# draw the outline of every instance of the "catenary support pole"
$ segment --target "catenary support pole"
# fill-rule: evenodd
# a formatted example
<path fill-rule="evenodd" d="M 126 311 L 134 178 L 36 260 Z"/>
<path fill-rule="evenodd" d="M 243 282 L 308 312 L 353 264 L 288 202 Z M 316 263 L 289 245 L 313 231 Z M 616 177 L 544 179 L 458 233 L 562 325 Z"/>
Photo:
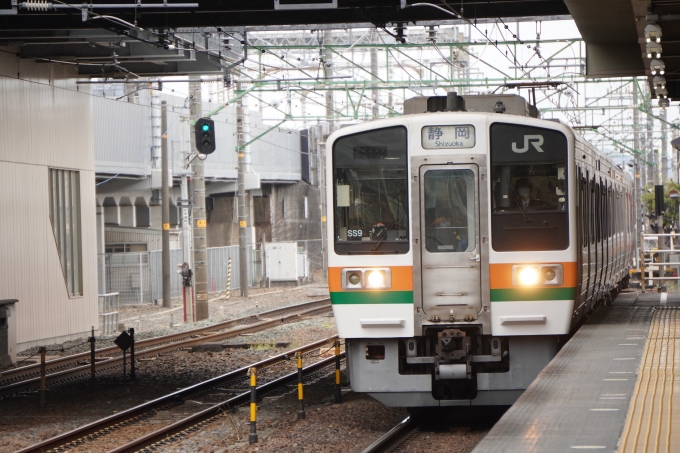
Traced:
<path fill-rule="evenodd" d="M 187 174 L 183 174 L 181 177 L 181 197 L 182 235 L 183 262 L 186 262 L 193 273 L 193 252 L 191 248 L 192 241 L 191 239 L 192 233 L 190 213 L 191 200 L 189 196 L 189 183 Z M 193 312 L 194 308 L 192 303 L 187 306 L 186 287 L 183 285 L 184 307 L 184 322 L 186 323 L 187 319 L 193 319 Z"/>
<path fill-rule="evenodd" d="M 207 320 L 209 316 L 207 276 L 207 237 L 206 228 L 207 224 L 205 204 L 205 189 L 204 164 L 202 159 L 197 158 L 193 160 L 194 178 L 194 202 L 193 206 L 194 228 L 193 232 L 194 246 L 194 276 L 195 302 L 195 321 Z M 197 82 L 191 82 L 189 87 L 191 100 L 190 113 L 192 122 L 202 116 L 202 103 L 201 84 Z M 194 134 L 190 133 L 191 139 L 192 151 L 196 151 Z"/>
<path fill-rule="evenodd" d="M 169 239 L 170 227 L 170 217 L 169 213 L 170 205 L 169 186 L 171 182 L 168 175 L 169 169 L 169 162 L 167 140 L 167 102 L 162 100 L 161 105 L 161 179 L 162 183 L 161 194 L 162 236 L 162 293 L 163 301 L 162 306 L 165 308 L 171 308 L 170 283 L 170 243 Z"/>
<path fill-rule="evenodd" d="M 636 255 L 638 262 L 644 259 L 643 255 L 643 251 L 640 247 L 640 240 L 642 232 L 642 225 L 641 221 L 642 211 L 641 205 L 642 177 L 643 171 L 641 164 L 640 153 L 642 153 L 640 139 L 640 120 L 639 109 L 633 109 L 634 137 L 634 149 L 638 152 L 634 155 L 633 172 L 635 187 L 633 196 L 634 206 L 635 238 L 638 252 Z M 634 105 L 638 105 L 638 100 L 639 96 L 637 78 L 633 84 L 633 101 Z"/>
<path fill-rule="evenodd" d="M 239 98 L 236 108 L 236 127 L 238 170 L 237 194 L 238 204 L 239 234 L 239 266 L 240 284 L 241 296 L 248 297 L 249 280 L 248 271 L 247 229 L 249 222 L 249 212 L 246 201 L 247 195 L 245 187 L 245 153 L 243 147 L 245 143 L 243 126 L 244 118 L 243 99 Z M 241 84 L 237 83 L 236 89 L 239 93 L 241 89 Z"/>
<path fill-rule="evenodd" d="M 662 107 L 660 116 L 662 120 L 661 123 L 661 150 L 662 174 L 662 184 L 665 186 L 668 180 L 668 164 L 667 141 L 667 108 Z"/>
<path fill-rule="evenodd" d="M 647 118 L 647 139 L 646 143 L 647 147 L 647 161 L 651 162 L 651 165 L 648 164 L 648 170 L 647 184 L 658 185 L 658 164 L 656 160 L 656 154 L 654 150 L 654 126 L 653 109 L 651 105 L 652 101 L 650 98 L 649 102 Z"/>
<path fill-rule="evenodd" d="M 320 132 L 317 142 L 319 146 L 318 152 L 320 156 L 321 170 L 320 193 L 322 208 L 322 251 L 323 257 L 322 270 L 322 274 L 326 279 L 328 267 L 328 253 L 327 230 L 328 226 L 326 220 L 327 211 L 326 196 L 327 185 L 325 169 L 326 157 L 326 148 L 325 144 L 327 136 L 323 136 Z M 333 133 L 335 124 L 333 118 L 336 113 L 334 107 L 334 91 L 327 89 L 325 97 L 326 117 L 329 118 L 328 123 L 328 134 Z M 333 40 L 333 30 L 326 30 L 324 33 L 324 43 L 328 44 L 332 44 Z M 324 60 L 330 64 L 333 54 L 330 48 L 325 48 Z M 326 78 L 334 75 L 333 65 L 325 67 Z"/>

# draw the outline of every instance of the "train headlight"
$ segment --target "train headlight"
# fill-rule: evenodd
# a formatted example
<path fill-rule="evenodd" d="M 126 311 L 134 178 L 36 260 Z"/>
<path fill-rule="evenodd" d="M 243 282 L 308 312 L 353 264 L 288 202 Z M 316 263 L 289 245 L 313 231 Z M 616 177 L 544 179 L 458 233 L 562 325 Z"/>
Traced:
<path fill-rule="evenodd" d="M 545 281 L 551 281 L 555 278 L 556 274 L 554 270 L 549 268 L 543 270 L 543 276 Z"/>
<path fill-rule="evenodd" d="M 563 266 L 560 264 L 536 264 L 532 265 L 512 265 L 512 282 L 513 286 L 561 286 L 564 282 L 564 277 Z"/>
<path fill-rule="evenodd" d="M 523 286 L 531 286 L 536 285 L 539 281 L 539 276 L 538 269 L 534 267 L 526 266 L 519 271 L 519 284 Z"/>
<path fill-rule="evenodd" d="M 357 285 L 361 282 L 361 278 L 359 274 L 357 273 L 353 273 L 349 275 L 348 279 L 349 283 L 353 285 Z"/>
<path fill-rule="evenodd" d="M 376 270 L 368 271 L 368 281 L 367 288 L 383 288 L 385 285 L 385 276 L 384 271 Z"/>
<path fill-rule="evenodd" d="M 352 268 L 342 270 L 341 282 L 343 290 L 386 290 L 391 288 L 391 268 Z"/>

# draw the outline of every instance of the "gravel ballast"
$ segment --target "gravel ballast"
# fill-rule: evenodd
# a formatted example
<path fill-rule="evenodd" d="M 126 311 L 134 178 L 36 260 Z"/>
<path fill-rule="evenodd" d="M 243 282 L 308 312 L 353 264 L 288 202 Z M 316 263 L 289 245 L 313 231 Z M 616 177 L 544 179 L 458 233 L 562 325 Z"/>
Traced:
<path fill-rule="evenodd" d="M 333 336 L 337 331 L 333 315 L 322 315 L 251 334 L 231 338 L 195 352 L 185 350 L 137 361 L 137 382 L 122 382 L 122 369 L 113 370 L 98 374 L 97 381 L 79 380 L 47 391 L 47 408 L 40 409 L 37 393 L 0 400 L 0 453 L 9 453 L 104 417 L 199 382 L 308 343 Z M 258 430 L 260 442 L 248 445 L 249 410 L 247 405 L 237 408 L 180 442 L 164 445 L 158 451 L 191 452 L 360 452 L 407 415 L 406 409 L 386 407 L 365 395 L 352 393 L 346 387 L 342 405 L 334 405 L 334 376 L 332 372 L 305 385 L 306 419 L 298 420 L 297 386 L 291 385 L 286 392 L 264 397 L 258 404 Z M 296 288 L 275 288 L 251 290 L 251 297 L 213 298 L 210 303 L 211 320 L 199 323 L 178 325 L 181 306 L 177 305 L 171 310 L 154 305 L 125 307 L 120 314 L 127 327 L 136 327 L 138 338 L 153 337 L 258 313 L 275 308 L 328 297 L 326 284 Z M 483 436 L 483 431 L 451 431 L 443 433 L 434 432 L 415 438 L 407 451 L 447 451 L 458 453 L 469 452 Z M 122 444 L 134 429 L 101 440 L 76 450 L 97 453 Z M 262 379 L 295 371 L 296 365 L 294 360 L 262 372 Z M 76 342 L 50 346 L 56 352 L 63 346 L 66 354 L 89 349 L 89 344 Z M 112 338 L 99 337 L 98 347 L 108 346 Z M 158 413 L 145 429 L 163 420 L 163 413 Z M 333 355 L 331 344 L 318 352 Z M 201 409 L 212 400 L 206 399 Z M 171 318 L 176 325 L 170 328 Z M 305 365 L 313 359 L 305 358 Z"/>

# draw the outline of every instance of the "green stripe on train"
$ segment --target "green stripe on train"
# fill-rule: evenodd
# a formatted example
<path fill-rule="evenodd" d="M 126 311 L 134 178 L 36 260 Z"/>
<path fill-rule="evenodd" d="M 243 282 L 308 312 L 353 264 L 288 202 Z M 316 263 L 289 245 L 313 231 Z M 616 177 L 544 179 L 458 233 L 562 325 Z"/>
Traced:
<path fill-rule="evenodd" d="M 558 300 L 574 300 L 576 295 L 576 288 L 571 287 L 565 288 L 523 288 L 501 289 L 491 289 L 490 294 L 490 298 L 491 302 L 520 301 Z"/>
<path fill-rule="evenodd" d="M 413 291 L 348 291 L 346 292 L 331 292 L 330 295 L 332 304 L 413 304 Z"/>

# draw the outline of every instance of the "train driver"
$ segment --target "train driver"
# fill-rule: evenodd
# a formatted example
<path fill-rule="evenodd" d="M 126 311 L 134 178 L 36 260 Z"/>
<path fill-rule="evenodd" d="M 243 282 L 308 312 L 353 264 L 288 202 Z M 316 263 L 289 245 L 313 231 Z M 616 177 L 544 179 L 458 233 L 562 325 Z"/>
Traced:
<path fill-rule="evenodd" d="M 529 179 L 524 177 L 518 179 L 515 183 L 515 187 L 514 191 L 515 197 L 515 201 L 518 207 L 522 208 L 527 207 L 539 207 L 546 206 L 546 203 L 538 199 L 531 198 L 531 194 L 533 187 L 533 185 Z"/>

